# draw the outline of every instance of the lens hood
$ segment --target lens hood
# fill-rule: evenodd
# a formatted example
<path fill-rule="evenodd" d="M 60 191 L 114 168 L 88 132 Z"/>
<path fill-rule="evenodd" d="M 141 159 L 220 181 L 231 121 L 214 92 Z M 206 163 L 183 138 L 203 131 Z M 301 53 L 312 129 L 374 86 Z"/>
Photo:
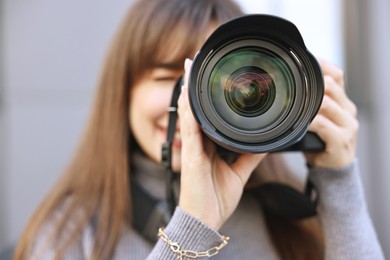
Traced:
<path fill-rule="evenodd" d="M 192 111 L 202 130 L 206 135 L 220 146 L 231 151 L 241 153 L 254 153 L 280 151 L 292 149 L 305 150 L 298 145 L 303 139 L 307 131 L 308 126 L 318 111 L 324 94 L 324 84 L 321 69 L 317 61 L 307 49 L 300 33 L 294 24 L 284 19 L 275 16 L 265 15 L 247 15 L 232 20 L 218 27 L 206 41 L 194 59 L 189 80 L 189 98 Z"/>

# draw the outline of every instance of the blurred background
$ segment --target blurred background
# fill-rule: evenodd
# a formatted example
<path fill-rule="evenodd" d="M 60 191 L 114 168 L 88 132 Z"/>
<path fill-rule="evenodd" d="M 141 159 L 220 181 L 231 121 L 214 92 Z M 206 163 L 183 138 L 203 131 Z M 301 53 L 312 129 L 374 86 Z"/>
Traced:
<path fill-rule="evenodd" d="M 96 82 L 107 47 L 124 13 L 132 1 L 128 0 L 105 1 L 101 0 L 70 1 L 26 0 L 0 0 L 0 250 L 16 242 L 29 217 L 61 173 L 71 157 L 88 116 Z M 390 56 L 390 1 L 386 0 L 298 0 L 239 0 L 240 5 L 249 13 L 265 13 L 278 15 L 293 21 L 300 30 L 308 48 L 315 56 L 324 58 L 343 68 L 346 73 L 348 93 L 359 109 L 360 130 L 358 152 L 362 169 L 362 176 L 369 209 L 386 257 L 390 259 L 390 205 L 386 198 L 390 198 L 390 156 L 390 113 L 390 68 L 389 64 Z"/>

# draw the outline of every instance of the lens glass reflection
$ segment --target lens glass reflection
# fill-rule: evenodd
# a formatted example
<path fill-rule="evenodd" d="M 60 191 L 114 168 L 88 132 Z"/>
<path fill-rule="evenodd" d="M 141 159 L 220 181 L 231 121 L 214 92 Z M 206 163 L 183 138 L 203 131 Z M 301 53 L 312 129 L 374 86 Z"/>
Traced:
<path fill-rule="evenodd" d="M 269 109 L 275 98 L 275 86 L 272 77 L 265 71 L 260 68 L 253 66 L 245 66 L 233 72 L 225 83 L 225 98 L 230 108 L 235 112 L 243 116 L 250 117 L 261 115 Z"/>
<path fill-rule="evenodd" d="M 283 59 L 271 51 L 266 49 L 258 48 L 243 48 L 232 51 L 220 58 L 212 70 L 209 82 L 209 97 L 215 111 L 226 124 L 227 126 L 235 128 L 236 130 L 253 131 L 267 131 L 274 125 L 283 120 L 294 102 L 294 77 L 289 67 Z"/>

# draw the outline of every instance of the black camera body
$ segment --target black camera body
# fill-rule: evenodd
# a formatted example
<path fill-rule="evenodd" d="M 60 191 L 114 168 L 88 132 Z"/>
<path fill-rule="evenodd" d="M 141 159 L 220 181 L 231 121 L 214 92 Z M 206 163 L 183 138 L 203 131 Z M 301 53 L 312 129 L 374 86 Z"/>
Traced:
<path fill-rule="evenodd" d="M 194 59 L 190 75 L 189 86 L 189 97 L 192 111 L 202 130 L 208 137 L 220 146 L 230 151 L 241 153 L 255 153 L 291 150 L 306 150 L 315 151 L 324 149 L 324 144 L 315 134 L 307 133 L 308 126 L 318 111 L 321 104 L 324 92 L 324 84 L 321 69 L 316 59 L 307 49 L 300 33 L 294 24 L 284 19 L 268 15 L 247 15 L 230 21 L 220 26 L 207 40 Z"/>

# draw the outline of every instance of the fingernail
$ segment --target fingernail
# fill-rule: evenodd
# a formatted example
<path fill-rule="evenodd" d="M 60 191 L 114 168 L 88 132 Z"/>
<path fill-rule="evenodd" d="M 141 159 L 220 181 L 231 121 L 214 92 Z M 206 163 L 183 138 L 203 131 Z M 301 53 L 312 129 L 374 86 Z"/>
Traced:
<path fill-rule="evenodd" d="M 185 70 L 188 70 L 190 67 L 191 60 L 187 58 L 186 57 L 184 64 Z"/>

